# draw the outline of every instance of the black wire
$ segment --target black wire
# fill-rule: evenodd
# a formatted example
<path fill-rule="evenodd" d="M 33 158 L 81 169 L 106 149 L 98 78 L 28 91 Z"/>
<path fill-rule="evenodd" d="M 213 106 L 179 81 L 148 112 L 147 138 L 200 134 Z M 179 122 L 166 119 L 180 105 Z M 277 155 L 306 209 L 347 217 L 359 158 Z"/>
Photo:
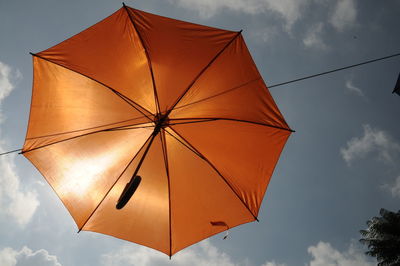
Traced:
<path fill-rule="evenodd" d="M 268 88 L 271 88 L 280 86 L 308 79 L 336 72 L 347 69 L 352 68 L 371 63 L 387 59 L 398 56 L 400 56 L 400 53 L 396 53 L 391 55 L 375 59 L 370 60 L 355 64 L 327 71 L 312 75 L 307 76 L 284 82 L 268 86 Z M 10 151 L 9 151 L 2 153 L 0 153 L 0 156 L 16 152 L 22 151 L 22 149 L 18 149 Z"/>
<path fill-rule="evenodd" d="M 22 149 L 17 149 L 15 150 L 9 151 L 2 153 L 0 153 L 0 156 L 12 153 L 22 151 Z"/>
<path fill-rule="evenodd" d="M 292 83 L 300 81 L 307 79 L 313 78 L 315 77 L 324 75 L 343 70 L 359 66 L 371 63 L 378 61 L 383 60 L 390 58 L 395 57 L 400 55 L 400 53 L 396 53 L 398 54 L 395 54 L 367 61 L 356 64 L 351 65 L 335 69 L 308 76 L 292 80 L 268 86 L 266 87 L 271 88 L 276 87 Z"/>

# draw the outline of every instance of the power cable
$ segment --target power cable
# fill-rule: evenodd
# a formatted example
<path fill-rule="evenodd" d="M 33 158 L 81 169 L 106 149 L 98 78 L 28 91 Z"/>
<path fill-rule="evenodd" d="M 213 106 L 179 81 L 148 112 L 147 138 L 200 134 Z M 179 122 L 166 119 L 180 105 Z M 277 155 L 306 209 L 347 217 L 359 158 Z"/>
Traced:
<path fill-rule="evenodd" d="M 395 57 L 400 56 L 400 53 L 390 55 L 370 60 L 355 64 L 343 67 L 338 68 L 331 70 L 303 77 L 280 83 L 275 84 L 268 86 L 268 88 L 272 88 L 289 84 L 305 80 L 332 73 L 352 68 L 357 67 L 375 62 Z M 23 150 L 21 149 L 17 149 L 9 151 L 1 153 L 0 152 L 0 156 L 16 152 L 19 152 Z M 215 96 L 218 96 L 224 93 L 219 93 L 219 94 Z"/>

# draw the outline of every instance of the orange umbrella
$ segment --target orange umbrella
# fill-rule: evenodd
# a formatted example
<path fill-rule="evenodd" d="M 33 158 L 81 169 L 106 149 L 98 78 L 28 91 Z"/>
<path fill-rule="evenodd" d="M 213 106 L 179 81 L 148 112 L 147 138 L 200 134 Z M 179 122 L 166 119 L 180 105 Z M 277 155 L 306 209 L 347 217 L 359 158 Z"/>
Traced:
<path fill-rule="evenodd" d="M 240 32 L 234 32 L 176 20 L 141 11 L 125 6 L 112 15 L 80 33 L 44 51 L 33 55 L 34 77 L 30 118 L 22 153 L 33 163 L 49 183 L 70 213 L 80 230 L 100 232 L 156 249 L 171 256 L 180 250 L 203 239 L 238 225 L 256 220 L 265 191 L 284 145 L 292 132 L 278 109 L 252 59 Z"/>

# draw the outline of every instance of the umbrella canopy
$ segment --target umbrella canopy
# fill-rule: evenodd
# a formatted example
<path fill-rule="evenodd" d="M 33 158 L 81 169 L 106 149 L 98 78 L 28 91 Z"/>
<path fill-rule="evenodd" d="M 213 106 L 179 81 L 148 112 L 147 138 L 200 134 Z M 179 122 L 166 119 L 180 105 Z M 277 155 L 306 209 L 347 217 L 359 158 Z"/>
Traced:
<path fill-rule="evenodd" d="M 80 230 L 99 232 L 147 246 L 170 255 L 205 238 L 238 225 L 256 220 L 263 197 L 277 161 L 291 131 L 270 94 L 249 53 L 241 33 L 189 23 L 152 14 L 124 6 L 109 17 L 78 34 L 44 51 L 33 55 L 34 77 L 30 118 L 22 153 L 33 163 L 49 183 L 70 213 Z M 128 190 L 134 195 L 121 200 L 121 196 Z M 134 184 L 133 190 L 126 189 L 126 183 Z"/>

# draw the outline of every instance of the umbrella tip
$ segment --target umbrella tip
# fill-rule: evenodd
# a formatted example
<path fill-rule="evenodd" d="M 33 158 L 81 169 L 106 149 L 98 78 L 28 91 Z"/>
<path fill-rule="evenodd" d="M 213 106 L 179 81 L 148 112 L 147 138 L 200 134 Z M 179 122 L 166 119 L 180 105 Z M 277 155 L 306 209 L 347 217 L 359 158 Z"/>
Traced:
<path fill-rule="evenodd" d="M 123 7 L 125 7 L 126 6 L 124 2 L 122 2 Z"/>

